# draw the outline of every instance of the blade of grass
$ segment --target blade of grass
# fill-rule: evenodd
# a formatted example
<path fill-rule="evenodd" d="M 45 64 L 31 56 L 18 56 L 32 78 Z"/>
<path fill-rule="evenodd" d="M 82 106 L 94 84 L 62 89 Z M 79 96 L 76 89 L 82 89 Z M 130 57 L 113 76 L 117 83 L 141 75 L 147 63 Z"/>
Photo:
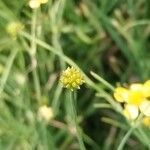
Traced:
<path fill-rule="evenodd" d="M 2 75 L 0 83 L 0 96 L 3 91 L 6 83 L 11 70 L 11 68 L 13 64 L 13 63 L 18 51 L 15 49 L 13 50 L 12 50 L 10 55 L 6 64 L 6 67 L 4 73 Z"/>

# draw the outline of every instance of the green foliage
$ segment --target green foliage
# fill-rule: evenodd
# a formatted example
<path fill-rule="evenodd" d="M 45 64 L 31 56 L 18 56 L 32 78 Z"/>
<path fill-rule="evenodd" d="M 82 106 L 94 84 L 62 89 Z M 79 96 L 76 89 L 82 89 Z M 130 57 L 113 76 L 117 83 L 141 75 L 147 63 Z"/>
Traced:
<path fill-rule="evenodd" d="M 126 149 L 143 150 L 150 149 L 150 130 L 141 126 L 137 127 L 138 122 L 135 126 L 126 120 L 121 114 L 122 108 L 114 99 L 112 95 L 114 87 L 118 84 L 123 83 L 129 83 L 137 81 L 144 81 L 150 78 L 150 41 L 150 19 L 150 2 L 145 0 L 75 0 L 49 0 L 47 4 L 42 4 L 40 8 L 33 10 L 29 7 L 27 0 L 1 0 L 0 3 L 0 149 L 15 150 L 53 150 L 58 149 L 62 150 L 71 149 L 81 149 L 83 140 L 87 150 L 94 150 L 117 150 Z M 74 105 L 73 107 L 67 90 L 63 89 L 59 79 L 61 72 L 67 68 L 67 66 L 72 66 L 80 70 L 84 77 L 87 84 L 82 85 L 80 90 L 76 91 L 74 97 Z M 38 118 L 38 111 L 41 106 L 45 104 L 53 109 L 54 113 L 54 118 L 48 123 Z M 14 38 L 6 31 L 7 25 L 12 22 L 19 22 L 24 25 L 24 29 L 15 31 L 17 36 Z M 76 110 L 77 116 L 71 113 L 74 106 Z M 79 133 L 77 136 L 74 126 L 77 126 Z"/>

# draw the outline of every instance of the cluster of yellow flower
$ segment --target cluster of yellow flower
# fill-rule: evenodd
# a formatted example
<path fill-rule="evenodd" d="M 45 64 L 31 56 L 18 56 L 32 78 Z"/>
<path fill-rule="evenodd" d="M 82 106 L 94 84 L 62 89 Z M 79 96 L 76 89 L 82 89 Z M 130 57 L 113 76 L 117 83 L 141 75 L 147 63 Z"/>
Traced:
<path fill-rule="evenodd" d="M 139 115 L 141 112 L 144 115 L 143 122 L 146 126 L 150 127 L 150 93 L 150 79 L 143 84 L 139 83 L 135 83 L 131 84 L 129 88 L 119 87 L 116 88 L 114 92 L 114 97 L 116 100 L 117 101 L 124 104 L 124 108 L 123 113 L 127 119 L 128 118 L 130 120 L 135 120 Z"/>
<path fill-rule="evenodd" d="M 44 4 L 48 2 L 48 0 L 30 0 L 29 3 L 30 8 L 34 9 L 39 8 L 41 4 Z"/>

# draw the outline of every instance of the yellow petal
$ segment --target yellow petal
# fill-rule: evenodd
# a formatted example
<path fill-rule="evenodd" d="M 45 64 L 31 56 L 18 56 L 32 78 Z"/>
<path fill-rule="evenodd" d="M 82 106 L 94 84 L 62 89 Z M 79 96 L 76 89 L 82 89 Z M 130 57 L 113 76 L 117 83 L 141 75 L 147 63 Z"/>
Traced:
<path fill-rule="evenodd" d="M 129 90 L 128 94 L 128 98 L 127 103 L 130 104 L 139 106 L 145 99 L 145 98 L 142 91 L 133 90 Z"/>
<path fill-rule="evenodd" d="M 114 99 L 115 97 L 116 101 L 120 102 L 124 102 L 127 101 L 128 97 L 128 90 L 125 88 L 121 87 L 117 87 L 115 90 L 114 95 Z"/>
<path fill-rule="evenodd" d="M 127 119 L 131 120 L 135 120 L 137 118 L 139 114 L 138 107 L 134 105 L 130 105 L 128 104 L 126 105 L 125 106 L 125 107 L 123 111 L 123 113 Z"/>
<path fill-rule="evenodd" d="M 144 100 L 146 101 L 143 101 L 139 107 L 141 112 L 146 116 L 149 116 L 150 118 L 150 101 L 148 100 Z"/>
<path fill-rule="evenodd" d="M 144 95 L 146 98 L 150 97 L 150 80 L 149 80 L 145 82 L 143 86 L 143 91 Z"/>
<path fill-rule="evenodd" d="M 131 83 L 130 90 L 141 91 L 142 91 L 143 87 L 143 85 L 139 83 L 133 83 L 132 85 Z"/>

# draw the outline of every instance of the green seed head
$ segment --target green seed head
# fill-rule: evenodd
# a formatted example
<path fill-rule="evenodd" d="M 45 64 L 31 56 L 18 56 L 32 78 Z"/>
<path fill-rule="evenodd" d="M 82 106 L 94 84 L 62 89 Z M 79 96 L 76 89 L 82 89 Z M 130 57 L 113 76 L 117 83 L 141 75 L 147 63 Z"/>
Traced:
<path fill-rule="evenodd" d="M 10 36 L 14 38 L 15 40 L 17 35 L 24 27 L 24 25 L 22 23 L 18 22 L 12 22 L 8 23 L 8 25 L 6 26 L 6 30 L 9 35 L 10 33 Z"/>
<path fill-rule="evenodd" d="M 80 86 L 85 82 L 81 73 L 80 72 L 80 71 L 73 67 L 68 67 L 64 72 L 63 70 L 62 76 L 61 74 L 60 80 L 64 87 L 73 91 L 75 89 L 80 89 Z"/>

